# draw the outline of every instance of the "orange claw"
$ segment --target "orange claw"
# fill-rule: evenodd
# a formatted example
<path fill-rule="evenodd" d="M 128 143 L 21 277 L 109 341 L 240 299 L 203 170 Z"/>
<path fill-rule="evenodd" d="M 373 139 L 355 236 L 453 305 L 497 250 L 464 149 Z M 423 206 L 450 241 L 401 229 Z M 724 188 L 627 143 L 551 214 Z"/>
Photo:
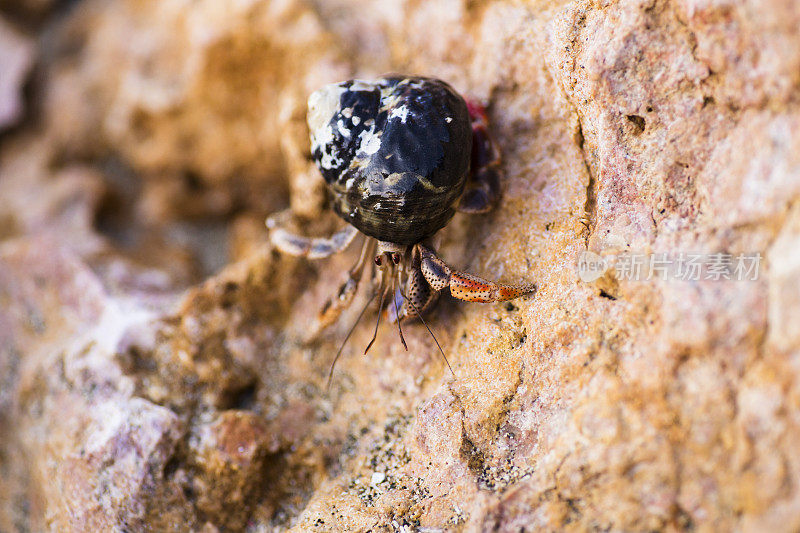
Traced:
<path fill-rule="evenodd" d="M 449 285 L 450 291 L 452 296 L 465 301 L 486 303 L 493 302 L 510 300 L 536 291 L 536 285 L 517 286 L 505 285 L 492 282 L 471 274 L 457 271 L 451 274 Z"/>

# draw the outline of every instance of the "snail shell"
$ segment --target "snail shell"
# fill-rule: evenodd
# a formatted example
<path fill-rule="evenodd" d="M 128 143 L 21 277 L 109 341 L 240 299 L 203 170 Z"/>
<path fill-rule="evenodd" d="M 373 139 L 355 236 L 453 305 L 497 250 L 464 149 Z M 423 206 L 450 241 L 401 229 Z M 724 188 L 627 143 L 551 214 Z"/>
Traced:
<path fill-rule="evenodd" d="M 451 219 L 463 191 L 470 164 L 472 141 L 471 121 L 465 101 L 445 82 L 430 78 L 389 76 L 372 81 L 352 80 L 326 86 L 312 94 L 309 99 L 308 122 L 311 134 L 312 155 L 332 193 L 335 213 L 364 233 L 382 241 L 405 245 L 415 244 L 434 234 Z"/>

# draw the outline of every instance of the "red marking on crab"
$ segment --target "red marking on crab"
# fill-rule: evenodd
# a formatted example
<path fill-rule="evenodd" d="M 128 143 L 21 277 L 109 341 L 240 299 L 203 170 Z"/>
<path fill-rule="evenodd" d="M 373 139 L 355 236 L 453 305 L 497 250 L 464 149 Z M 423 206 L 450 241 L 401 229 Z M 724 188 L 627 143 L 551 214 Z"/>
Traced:
<path fill-rule="evenodd" d="M 487 302 L 491 301 L 492 287 L 490 283 L 475 276 L 455 273 L 451 277 L 449 284 L 451 295 L 456 298 L 467 301 L 476 302 Z"/>
<path fill-rule="evenodd" d="M 510 300 L 530 293 L 535 290 L 535 286 L 513 286 L 500 284 L 489 281 L 468 273 L 460 272 L 453 272 L 450 277 L 449 284 L 451 295 L 456 298 L 467 301 L 474 302 L 486 303 Z"/>
<path fill-rule="evenodd" d="M 466 105 L 470 116 L 473 121 L 474 122 L 479 120 L 485 123 L 489 122 L 488 121 L 485 106 L 479 102 L 473 99 L 465 98 Z"/>

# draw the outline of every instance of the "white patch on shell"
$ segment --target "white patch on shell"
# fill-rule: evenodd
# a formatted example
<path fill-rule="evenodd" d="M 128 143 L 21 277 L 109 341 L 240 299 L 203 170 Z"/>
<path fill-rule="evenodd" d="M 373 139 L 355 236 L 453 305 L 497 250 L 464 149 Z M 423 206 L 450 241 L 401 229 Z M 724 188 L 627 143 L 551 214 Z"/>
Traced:
<path fill-rule="evenodd" d="M 311 134 L 312 152 L 320 148 L 322 155 L 320 162 L 320 166 L 325 169 L 329 169 L 338 167 L 342 165 L 343 161 L 339 156 L 339 151 L 332 142 L 334 139 L 332 127 L 328 124 Z"/>
<path fill-rule="evenodd" d="M 307 121 L 309 128 L 312 153 L 319 149 L 321 153 L 319 164 L 323 169 L 330 169 L 339 167 L 345 162 L 339 155 L 339 151 L 334 142 L 334 133 L 330 122 L 339 111 L 341 95 L 348 90 L 337 84 L 330 84 L 323 87 L 309 96 Z M 350 132 L 340 119 L 337 124 L 337 128 L 343 135 L 350 137 Z"/>
<path fill-rule="evenodd" d="M 368 130 L 363 131 L 358 135 L 361 141 L 359 151 L 365 153 L 363 154 L 371 155 L 377 152 L 381 146 L 381 136 L 380 132 L 376 134 L 374 125 Z"/>
<path fill-rule="evenodd" d="M 329 123 L 318 129 L 311 131 L 310 135 L 311 145 L 311 151 L 312 153 L 319 149 L 325 154 L 326 149 L 334 139 L 333 130 Z"/>
<path fill-rule="evenodd" d="M 346 137 L 351 137 L 351 130 L 347 129 L 343 121 L 341 119 L 337 121 L 337 128 L 342 135 Z"/>
<path fill-rule="evenodd" d="M 329 154 L 324 152 L 321 159 L 320 164 L 323 168 L 328 169 L 337 168 L 343 164 L 344 162 L 342 158 L 338 157 L 338 151 L 334 153 Z"/>
<path fill-rule="evenodd" d="M 368 80 L 355 79 L 352 83 L 348 90 L 353 91 L 372 91 L 376 89 L 376 83 Z"/>
<path fill-rule="evenodd" d="M 352 122 L 354 126 L 357 126 L 360 122 L 361 118 L 357 116 L 353 116 L 352 118 Z"/>
<path fill-rule="evenodd" d="M 327 127 L 334 116 L 339 110 L 341 96 L 346 90 L 338 84 L 329 84 L 316 91 L 309 96 L 308 103 L 308 108 L 307 121 L 310 133 L 312 145 L 312 151 L 316 149 L 323 141 L 326 138 L 323 129 Z"/>
<path fill-rule="evenodd" d="M 446 116 L 445 121 L 448 123 L 452 122 L 452 117 L 447 117 Z"/>
<path fill-rule="evenodd" d="M 402 105 L 393 109 L 392 110 L 388 118 L 391 119 L 397 117 L 399 117 L 402 123 L 405 125 L 409 111 L 408 107 L 406 105 Z"/>

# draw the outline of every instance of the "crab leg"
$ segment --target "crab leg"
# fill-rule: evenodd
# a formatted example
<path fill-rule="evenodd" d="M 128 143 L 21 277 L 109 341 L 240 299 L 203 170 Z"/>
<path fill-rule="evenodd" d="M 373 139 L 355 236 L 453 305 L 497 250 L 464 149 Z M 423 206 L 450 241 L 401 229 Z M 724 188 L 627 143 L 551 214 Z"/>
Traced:
<path fill-rule="evenodd" d="M 466 187 L 457 209 L 462 212 L 475 214 L 488 212 L 494 207 L 500 196 L 500 179 L 499 175 L 500 161 L 500 155 L 495 148 L 488 130 L 488 120 L 483 106 L 473 101 L 466 101 L 472 122 L 472 130 L 473 134 L 471 168 Z"/>
<path fill-rule="evenodd" d="M 466 272 L 453 270 L 430 249 L 418 243 L 417 247 L 421 256 L 421 262 L 420 269 L 425 279 L 435 291 L 439 291 L 448 286 L 453 297 L 466 301 L 486 303 L 509 300 L 532 293 L 536 290 L 536 284 L 518 285 L 508 285 L 492 282 Z"/>
<path fill-rule="evenodd" d="M 324 258 L 344 250 L 349 246 L 358 233 L 357 229 L 349 224 L 328 238 L 313 238 L 300 236 L 292 233 L 283 228 L 282 224 L 287 216 L 285 211 L 267 219 L 266 224 L 269 230 L 271 243 L 281 251 L 290 255 L 305 257 L 309 259 L 317 259 Z"/>
<path fill-rule="evenodd" d="M 358 288 L 359 282 L 362 277 L 363 270 L 369 258 L 373 256 L 376 242 L 372 239 L 366 239 L 362 247 L 359 258 L 355 265 L 349 270 L 347 279 L 340 287 L 335 297 L 328 299 L 318 314 L 316 322 L 312 328 L 311 338 L 315 337 L 320 331 L 335 322 L 341 314 L 343 310 L 351 304 Z"/>
<path fill-rule="evenodd" d="M 408 347 L 403 335 L 401 323 L 401 317 L 396 295 L 396 293 L 402 289 L 402 269 L 398 266 L 396 270 L 397 275 L 393 282 L 391 296 L 394 306 L 394 311 L 397 318 L 398 333 L 401 341 L 405 349 L 408 350 Z M 392 258 L 397 260 L 396 267 L 399 263 L 399 257 L 396 253 Z"/>
<path fill-rule="evenodd" d="M 411 266 L 408 270 L 408 276 L 404 285 L 401 278 L 401 271 L 398 269 L 398 290 L 395 296 L 395 301 L 399 300 L 402 304 L 399 311 L 394 314 L 390 312 L 389 319 L 392 322 L 401 320 L 404 318 L 410 318 L 417 317 L 419 313 L 424 313 L 433 307 L 438 300 L 439 295 L 439 291 L 433 289 L 425 279 L 420 269 L 420 264 L 419 253 L 415 251 L 413 255 Z"/>
<path fill-rule="evenodd" d="M 417 307 L 414 303 L 415 298 L 403 292 L 401 283 L 398 289 L 403 299 L 403 312 L 398 312 L 397 316 L 398 326 L 403 317 L 400 313 L 405 313 L 405 316 L 416 316 L 421 321 L 436 344 L 441 354 L 451 373 L 455 375 L 451 366 L 437 338 L 422 316 L 423 310 Z M 415 258 L 412 264 L 412 276 L 418 274 L 421 279 L 420 284 L 424 286 L 428 285 L 424 280 L 419 269 L 419 255 L 415 253 Z M 423 305 L 430 306 L 438 300 L 439 293 L 428 286 L 428 296 Z M 409 286 L 413 285 L 409 279 Z M 398 281 L 400 277 L 398 271 Z M 410 311 L 406 308 L 410 306 Z"/>

